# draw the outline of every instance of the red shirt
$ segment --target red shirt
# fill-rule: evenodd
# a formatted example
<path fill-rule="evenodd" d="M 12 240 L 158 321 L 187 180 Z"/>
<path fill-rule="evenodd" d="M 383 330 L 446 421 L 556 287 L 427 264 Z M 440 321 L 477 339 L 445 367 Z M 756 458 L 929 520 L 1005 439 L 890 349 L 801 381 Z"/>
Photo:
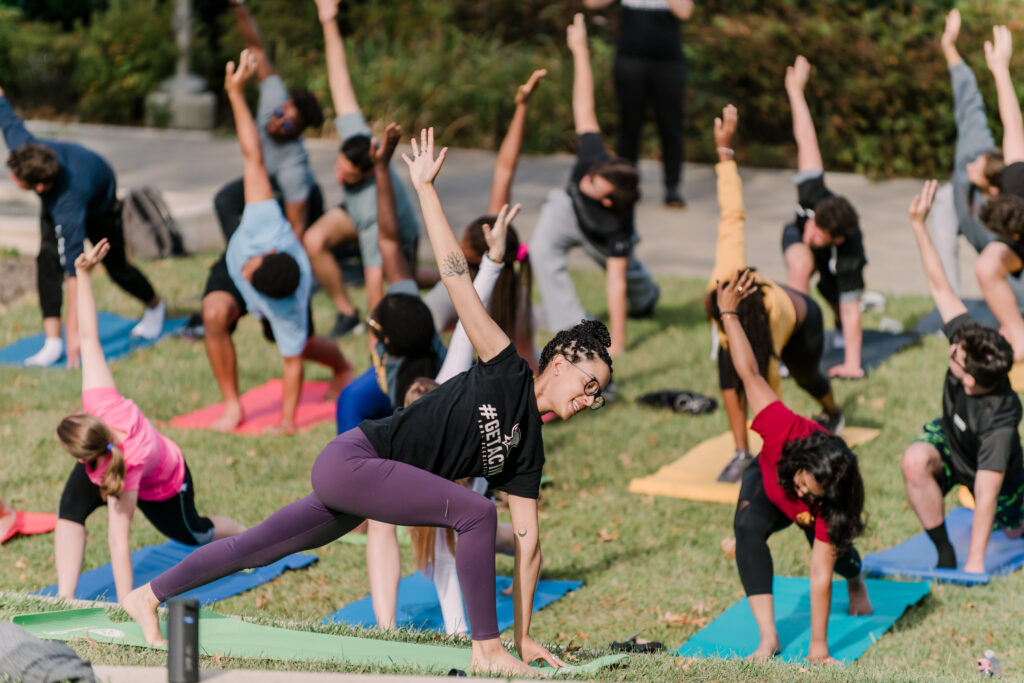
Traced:
<path fill-rule="evenodd" d="M 770 501 L 784 514 L 803 528 L 809 528 L 813 523 L 815 539 L 829 543 L 827 524 L 812 507 L 798 498 L 788 496 L 778 481 L 777 467 L 785 445 L 791 441 L 809 436 L 813 432 L 822 429 L 819 425 L 792 412 L 780 401 L 774 401 L 755 416 L 751 426 L 763 438 L 763 446 L 759 456 L 759 462 L 766 494 Z"/>

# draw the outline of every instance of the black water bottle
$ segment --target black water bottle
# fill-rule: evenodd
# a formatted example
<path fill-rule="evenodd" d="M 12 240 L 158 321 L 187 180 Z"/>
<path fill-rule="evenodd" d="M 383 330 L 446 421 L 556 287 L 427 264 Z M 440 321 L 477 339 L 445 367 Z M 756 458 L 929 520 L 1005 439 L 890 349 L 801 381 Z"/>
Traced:
<path fill-rule="evenodd" d="M 193 598 L 181 598 L 169 601 L 168 642 L 168 683 L 199 683 L 199 601 Z"/>

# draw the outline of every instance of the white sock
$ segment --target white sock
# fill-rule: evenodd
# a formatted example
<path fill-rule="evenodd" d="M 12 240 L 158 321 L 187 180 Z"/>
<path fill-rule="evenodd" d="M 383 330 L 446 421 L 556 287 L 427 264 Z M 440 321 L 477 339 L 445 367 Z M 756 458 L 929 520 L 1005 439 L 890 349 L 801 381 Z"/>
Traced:
<path fill-rule="evenodd" d="M 161 334 L 166 313 L 166 305 L 162 300 L 155 308 L 146 308 L 142 318 L 138 324 L 132 329 L 131 336 L 152 340 L 158 338 Z"/>
<path fill-rule="evenodd" d="M 25 366 L 34 367 L 46 367 L 52 365 L 58 361 L 63 354 L 64 348 L 62 337 L 46 337 L 42 349 L 35 354 L 24 361 Z"/>

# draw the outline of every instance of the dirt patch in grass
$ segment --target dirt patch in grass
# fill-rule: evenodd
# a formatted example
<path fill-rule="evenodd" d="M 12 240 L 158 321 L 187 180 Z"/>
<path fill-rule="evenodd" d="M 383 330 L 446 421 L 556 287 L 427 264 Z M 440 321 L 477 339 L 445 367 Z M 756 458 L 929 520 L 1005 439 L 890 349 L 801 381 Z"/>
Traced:
<path fill-rule="evenodd" d="M 30 257 L 13 257 L 11 258 L 0 258 L 0 305 L 9 304 L 34 287 L 36 279 L 36 266 L 35 259 Z"/>

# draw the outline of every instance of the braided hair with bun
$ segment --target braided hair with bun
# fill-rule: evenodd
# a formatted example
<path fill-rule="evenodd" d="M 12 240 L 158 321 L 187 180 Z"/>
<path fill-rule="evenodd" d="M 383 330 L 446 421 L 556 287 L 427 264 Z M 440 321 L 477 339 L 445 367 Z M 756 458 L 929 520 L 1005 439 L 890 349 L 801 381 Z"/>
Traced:
<path fill-rule="evenodd" d="M 542 374 L 554 355 L 561 355 L 572 364 L 584 360 L 601 359 L 612 372 L 612 360 L 607 350 L 611 343 L 611 337 L 607 328 L 602 322 L 595 320 L 583 320 L 572 328 L 558 332 L 555 337 L 548 342 L 542 351 L 539 363 L 539 370 Z"/>

